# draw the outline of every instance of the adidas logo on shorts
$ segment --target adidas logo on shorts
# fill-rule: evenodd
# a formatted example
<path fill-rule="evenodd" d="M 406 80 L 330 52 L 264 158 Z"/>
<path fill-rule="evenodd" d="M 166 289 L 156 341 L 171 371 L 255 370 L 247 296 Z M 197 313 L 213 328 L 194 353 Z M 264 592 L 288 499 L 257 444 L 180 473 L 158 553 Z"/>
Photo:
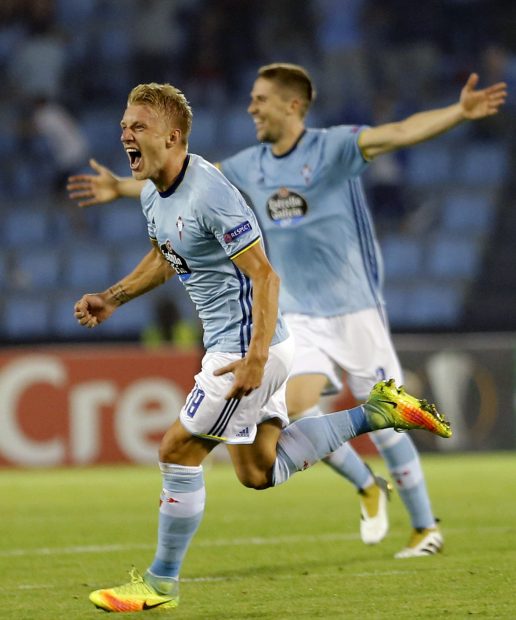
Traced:
<path fill-rule="evenodd" d="M 248 427 L 246 427 L 236 434 L 236 437 L 249 437 L 249 431 Z"/>

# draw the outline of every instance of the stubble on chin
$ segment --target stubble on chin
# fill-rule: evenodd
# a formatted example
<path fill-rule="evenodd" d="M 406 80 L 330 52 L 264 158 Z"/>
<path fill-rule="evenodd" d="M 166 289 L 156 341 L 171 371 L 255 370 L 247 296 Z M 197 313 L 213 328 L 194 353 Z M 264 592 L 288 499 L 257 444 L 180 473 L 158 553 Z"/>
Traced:
<path fill-rule="evenodd" d="M 266 131 L 258 133 L 257 134 L 257 138 L 259 142 L 266 143 L 270 143 L 273 141 L 271 135 Z"/>

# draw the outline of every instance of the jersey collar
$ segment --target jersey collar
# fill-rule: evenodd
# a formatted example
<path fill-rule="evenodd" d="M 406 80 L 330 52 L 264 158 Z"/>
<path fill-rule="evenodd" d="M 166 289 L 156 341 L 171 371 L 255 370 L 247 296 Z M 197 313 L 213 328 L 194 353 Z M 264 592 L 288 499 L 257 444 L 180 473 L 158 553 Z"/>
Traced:
<path fill-rule="evenodd" d="M 168 189 L 163 192 L 158 192 L 161 197 L 164 198 L 171 196 L 177 189 L 182 181 L 185 175 L 189 162 L 190 158 L 190 154 L 187 154 L 180 172 L 172 185 Z"/>
<path fill-rule="evenodd" d="M 271 148 L 271 153 L 274 158 L 279 159 L 284 158 L 290 155 L 297 147 L 299 143 L 303 137 L 306 133 L 306 127 L 301 133 L 295 142 L 290 149 L 286 152 L 280 155 L 276 155 L 272 152 Z"/>

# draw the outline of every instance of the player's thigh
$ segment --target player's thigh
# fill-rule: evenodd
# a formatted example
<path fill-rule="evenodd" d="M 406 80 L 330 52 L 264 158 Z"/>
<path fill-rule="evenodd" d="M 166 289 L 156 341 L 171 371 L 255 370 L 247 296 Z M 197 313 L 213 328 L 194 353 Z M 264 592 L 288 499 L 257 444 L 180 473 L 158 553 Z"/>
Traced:
<path fill-rule="evenodd" d="M 234 444 L 250 444 L 254 442 L 258 426 L 261 422 L 277 417 L 285 427 L 288 423 L 288 419 L 285 401 L 285 387 L 292 362 L 294 344 L 291 337 L 269 348 L 269 357 L 265 365 L 261 385 L 244 398 L 227 400 L 226 396 L 235 380 L 232 372 L 217 377 L 214 371 L 240 358 L 240 354 L 212 352 L 206 354 L 203 359 L 201 372 L 195 376 L 195 385 L 179 414 L 179 418 L 184 427 L 193 435 L 207 439 Z"/>
<path fill-rule="evenodd" d="M 340 343 L 341 348 L 335 351 L 335 358 L 340 367 L 347 373 L 347 382 L 352 393 L 357 400 L 365 400 L 374 384 L 379 381 L 392 378 L 398 383 L 402 382 L 402 369 L 392 341 L 388 326 L 381 312 L 376 309 L 369 309 L 336 318 L 336 332 L 342 334 L 341 338 L 336 337 L 336 341 Z"/>
<path fill-rule="evenodd" d="M 321 394 L 324 390 L 328 382 L 328 377 L 324 374 L 312 373 L 310 374 L 299 374 L 290 378 L 287 383 L 286 394 L 286 400 L 289 417 L 293 418 L 310 409 L 318 404 Z"/>
<path fill-rule="evenodd" d="M 294 338 L 295 348 L 294 360 L 287 389 L 287 404 L 290 415 L 297 414 L 315 405 L 321 393 L 338 393 L 342 387 L 339 370 L 331 354 L 331 344 L 333 336 L 331 320 L 326 317 L 315 317 L 299 314 L 286 314 L 285 318 L 290 332 Z"/>
<path fill-rule="evenodd" d="M 330 317 L 312 317 L 305 315 L 287 314 L 286 318 L 289 329 L 294 336 L 296 352 L 291 378 L 299 377 L 298 386 L 311 375 L 318 374 L 326 375 L 328 382 L 322 393 L 338 392 L 343 387 L 340 376 L 343 369 L 347 374 L 348 384 L 353 395 L 359 400 L 365 400 L 375 382 L 392 377 L 398 382 L 402 382 L 402 373 L 398 358 L 394 349 L 386 320 L 381 310 L 377 308 L 370 308 L 353 313 Z"/>
<path fill-rule="evenodd" d="M 260 489 L 270 487 L 272 480 L 272 470 L 276 457 L 277 444 L 283 427 L 282 421 L 276 417 L 258 424 L 254 442 L 250 444 L 227 444 L 227 448 L 234 466 L 237 477 L 243 485 L 251 488 Z"/>

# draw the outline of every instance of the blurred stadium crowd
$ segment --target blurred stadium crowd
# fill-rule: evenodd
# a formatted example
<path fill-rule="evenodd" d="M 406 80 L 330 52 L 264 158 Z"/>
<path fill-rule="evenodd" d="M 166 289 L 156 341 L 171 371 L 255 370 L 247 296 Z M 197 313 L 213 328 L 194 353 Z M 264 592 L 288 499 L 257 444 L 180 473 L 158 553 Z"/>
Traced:
<path fill-rule="evenodd" d="M 184 90 L 194 109 L 194 126 L 189 149 L 215 161 L 255 142 L 254 127 L 246 112 L 250 88 L 259 65 L 280 60 L 304 64 L 312 73 L 320 93 L 310 120 L 313 126 L 347 123 L 381 124 L 423 109 L 454 103 L 470 71 L 479 72 L 482 86 L 504 79 L 509 85 L 509 102 L 496 118 L 460 127 L 444 137 L 374 162 L 366 175 L 366 187 L 384 253 L 388 310 L 394 331 L 516 330 L 516 275 L 513 244 L 516 228 L 513 182 L 516 128 L 516 4 L 511 0 L 435 0 L 419 3 L 408 0 L 17 0 L 2 0 L 0 7 L 0 107 L 0 167 L 0 344 L 85 339 L 72 316 L 73 303 L 85 291 L 100 290 L 129 271 L 148 248 L 144 221 L 137 205 L 126 202 L 81 211 L 66 198 L 64 187 L 67 174 L 86 169 L 90 155 L 122 174 L 129 171 L 119 140 L 119 123 L 128 92 L 137 82 L 168 81 Z M 166 311 L 169 300 L 160 289 L 126 306 L 112 323 L 99 327 L 94 339 L 138 339 L 147 326 L 179 317 L 191 319 L 195 314 L 178 282 L 167 289 L 177 307 Z"/>

